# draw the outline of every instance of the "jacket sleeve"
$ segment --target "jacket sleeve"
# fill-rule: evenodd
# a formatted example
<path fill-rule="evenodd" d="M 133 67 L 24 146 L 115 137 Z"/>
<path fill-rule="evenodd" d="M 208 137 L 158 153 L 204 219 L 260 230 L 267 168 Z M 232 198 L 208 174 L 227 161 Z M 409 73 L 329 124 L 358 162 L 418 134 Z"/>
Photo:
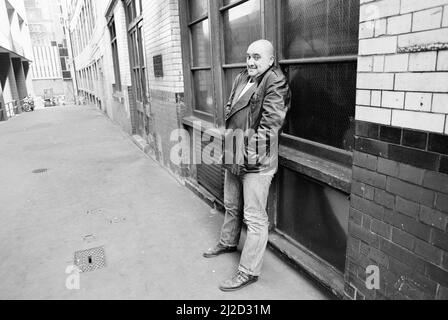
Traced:
<path fill-rule="evenodd" d="M 264 158 L 267 156 L 266 152 L 257 151 L 257 145 L 259 146 L 263 144 L 268 145 L 273 138 L 275 143 L 278 143 L 278 135 L 284 123 L 285 118 L 290 105 L 290 90 L 285 76 L 280 76 L 272 72 L 267 84 L 266 94 L 263 100 L 261 111 L 262 112 L 260 122 L 254 134 L 250 138 L 248 142 L 248 160 L 249 166 L 259 163 L 263 163 Z"/>

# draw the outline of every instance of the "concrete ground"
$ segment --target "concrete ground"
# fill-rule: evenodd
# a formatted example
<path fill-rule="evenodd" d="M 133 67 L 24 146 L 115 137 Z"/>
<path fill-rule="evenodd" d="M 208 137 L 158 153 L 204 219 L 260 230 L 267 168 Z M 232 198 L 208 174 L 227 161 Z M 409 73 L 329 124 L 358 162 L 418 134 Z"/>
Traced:
<path fill-rule="evenodd" d="M 308 279 L 293 269 L 271 252 L 267 250 L 262 276 L 258 282 L 240 291 L 224 294 L 218 288 L 219 283 L 236 271 L 240 252 L 205 260 L 201 253 L 216 242 L 224 215 L 215 212 L 156 163 L 143 154 L 120 129 L 95 108 L 88 106 L 69 106 L 42 109 L 20 115 L 0 125 L 0 299 L 127 299 L 198 300 L 233 299 L 237 300 L 328 299 L 328 295 Z M 80 290 L 66 289 L 66 268 L 74 263 L 74 252 L 104 246 L 106 258 L 106 268 L 80 274 Z M 37 169 L 49 169 L 43 173 L 32 173 Z"/>

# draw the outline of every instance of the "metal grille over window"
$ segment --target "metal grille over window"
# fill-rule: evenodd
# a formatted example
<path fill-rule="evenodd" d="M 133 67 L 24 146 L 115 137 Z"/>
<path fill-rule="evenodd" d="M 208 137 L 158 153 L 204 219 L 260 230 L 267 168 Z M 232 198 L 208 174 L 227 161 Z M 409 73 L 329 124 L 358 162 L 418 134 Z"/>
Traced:
<path fill-rule="evenodd" d="M 283 8 L 283 48 L 284 58 L 288 59 L 314 57 L 321 57 L 356 54 L 358 47 L 359 7 L 359 1 L 351 0 L 305 0 L 301 1 L 287 0 Z"/>
<path fill-rule="evenodd" d="M 356 85 L 356 63 L 349 62 L 345 63 L 317 64 L 292 65 L 288 67 L 288 73 L 290 88 L 293 93 L 291 102 L 292 107 L 283 131 L 288 134 L 346 150 L 352 150 L 354 142 L 354 131 L 355 95 L 353 91 Z"/>
<path fill-rule="evenodd" d="M 282 3 L 282 66 L 288 76 L 292 92 L 291 110 L 289 114 L 285 132 L 287 134 L 349 151 L 353 150 L 354 140 L 354 122 L 356 98 L 356 75 L 358 43 L 359 13 L 359 1 L 351 0 L 309 0 L 299 1 L 287 0 Z"/>

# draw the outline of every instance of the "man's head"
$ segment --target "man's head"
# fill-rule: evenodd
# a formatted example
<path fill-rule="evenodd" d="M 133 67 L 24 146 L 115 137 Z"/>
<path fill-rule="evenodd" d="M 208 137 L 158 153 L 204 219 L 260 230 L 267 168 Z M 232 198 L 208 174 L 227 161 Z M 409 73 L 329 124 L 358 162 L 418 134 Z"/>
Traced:
<path fill-rule="evenodd" d="M 260 76 L 266 72 L 275 62 L 275 56 L 274 48 L 271 42 L 267 40 L 259 40 L 252 43 L 249 47 L 247 51 L 246 59 L 248 72 L 251 78 L 255 78 Z"/>

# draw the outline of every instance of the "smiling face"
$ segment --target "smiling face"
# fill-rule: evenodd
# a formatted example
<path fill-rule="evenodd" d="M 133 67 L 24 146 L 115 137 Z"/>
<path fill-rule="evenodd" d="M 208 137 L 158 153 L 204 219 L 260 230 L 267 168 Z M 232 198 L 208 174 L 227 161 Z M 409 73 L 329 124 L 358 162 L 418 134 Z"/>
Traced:
<path fill-rule="evenodd" d="M 253 79 L 258 77 L 265 73 L 274 63 L 274 49 L 272 45 L 269 41 L 265 40 L 260 40 L 255 42 L 250 45 L 247 52 L 246 59 L 247 67 L 249 75 Z"/>

